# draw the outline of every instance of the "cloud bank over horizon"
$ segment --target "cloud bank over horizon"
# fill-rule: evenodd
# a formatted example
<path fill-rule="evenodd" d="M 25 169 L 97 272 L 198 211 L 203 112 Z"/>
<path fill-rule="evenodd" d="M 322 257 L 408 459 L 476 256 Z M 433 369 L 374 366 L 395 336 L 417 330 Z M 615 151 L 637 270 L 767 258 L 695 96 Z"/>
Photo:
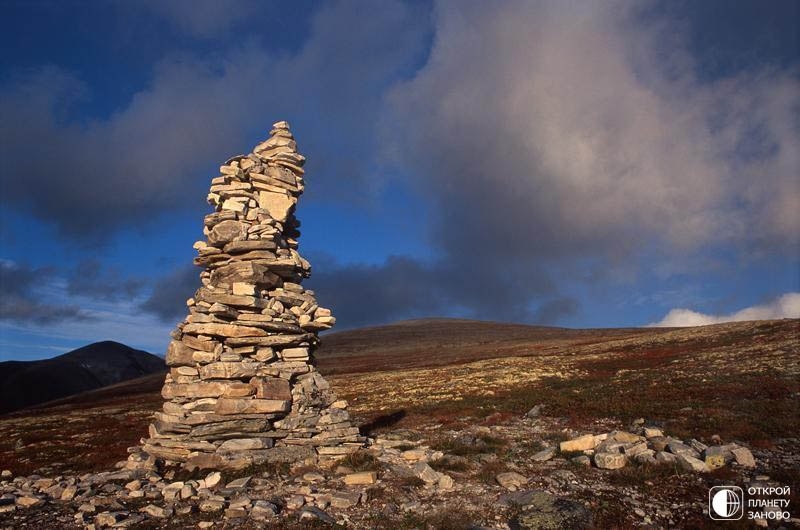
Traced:
<path fill-rule="evenodd" d="M 700 326 L 730 322 L 793 318 L 800 318 L 800 293 L 795 292 L 785 294 L 769 303 L 748 307 L 727 315 L 710 315 L 683 308 L 672 309 L 661 321 L 649 324 L 650 327 L 685 327 Z"/>
<path fill-rule="evenodd" d="M 628 0 L 593 2 L 452 0 L 367 2 L 341 0 L 318 5 L 236 0 L 236 10 L 211 1 L 147 2 L 135 5 L 112 4 L 87 13 L 103 21 L 90 41 L 74 41 L 55 11 L 41 14 L 42 34 L 50 38 L 38 56 L 24 31 L 6 32 L 20 63 L 0 63 L 0 166 L 1 240 L 7 243 L 0 280 L 16 282 L 0 305 L 0 322 L 15 329 L 79 322 L 85 332 L 119 309 L 122 321 L 173 324 L 198 285 L 198 270 L 190 266 L 192 236 L 199 236 L 207 186 L 221 161 L 256 144 L 274 120 L 287 118 L 307 158 L 307 194 L 300 204 L 301 250 L 315 267 L 307 284 L 338 317 L 340 329 L 434 315 L 582 327 L 645 325 L 659 320 L 704 322 L 800 288 L 800 61 L 784 49 L 797 36 L 786 4 L 736 3 L 717 13 L 712 5 Z M 36 19 L 35 7 L 23 5 L 7 23 L 16 29 Z M 694 314 L 689 308 L 713 308 L 722 315 Z M 36 285 L 57 285 L 57 298 Z M 67 4 L 59 13 L 80 18 Z"/>

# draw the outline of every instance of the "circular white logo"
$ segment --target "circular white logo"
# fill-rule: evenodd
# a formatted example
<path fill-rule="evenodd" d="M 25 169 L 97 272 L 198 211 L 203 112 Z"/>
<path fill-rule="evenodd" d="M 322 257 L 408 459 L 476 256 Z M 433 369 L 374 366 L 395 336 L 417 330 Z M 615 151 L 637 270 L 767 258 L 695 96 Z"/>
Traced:
<path fill-rule="evenodd" d="M 721 489 L 712 496 L 711 506 L 718 516 L 726 518 L 730 517 L 737 513 L 741 505 L 742 500 L 736 491 L 729 489 Z"/>

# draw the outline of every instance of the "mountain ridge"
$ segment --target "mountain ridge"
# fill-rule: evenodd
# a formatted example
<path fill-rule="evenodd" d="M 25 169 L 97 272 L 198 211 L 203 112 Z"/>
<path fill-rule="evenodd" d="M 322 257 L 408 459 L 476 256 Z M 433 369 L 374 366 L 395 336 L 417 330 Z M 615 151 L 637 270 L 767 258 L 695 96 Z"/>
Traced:
<path fill-rule="evenodd" d="M 142 350 L 138 350 L 114 341 L 102 341 L 84 346 L 49 359 L 30 361 L 8 361 L 0 362 L 0 415 L 27 407 L 110 385 L 152 373 L 164 370 L 165 366 L 162 358 Z"/>

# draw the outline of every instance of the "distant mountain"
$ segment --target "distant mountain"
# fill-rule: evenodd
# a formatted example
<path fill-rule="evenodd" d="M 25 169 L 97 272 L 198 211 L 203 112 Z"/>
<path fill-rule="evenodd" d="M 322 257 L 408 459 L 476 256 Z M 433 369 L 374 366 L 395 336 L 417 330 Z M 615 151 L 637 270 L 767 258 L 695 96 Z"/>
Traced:
<path fill-rule="evenodd" d="M 164 360 L 157 356 L 110 340 L 91 344 L 50 359 L 33 361 L 14 361 L 0 362 L 0 414 L 9 412 L 37 404 L 110 385 L 152 373 L 166 370 Z"/>

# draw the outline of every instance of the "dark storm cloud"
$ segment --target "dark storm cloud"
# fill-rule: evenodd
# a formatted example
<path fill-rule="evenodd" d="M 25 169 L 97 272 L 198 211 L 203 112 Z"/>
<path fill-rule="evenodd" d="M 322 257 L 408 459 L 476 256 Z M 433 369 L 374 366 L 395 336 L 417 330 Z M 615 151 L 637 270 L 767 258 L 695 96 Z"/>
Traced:
<path fill-rule="evenodd" d="M 509 266 L 506 274 L 496 274 L 487 261 L 476 255 L 459 263 L 446 262 L 426 263 L 406 257 L 392 256 L 383 263 L 375 265 L 339 265 L 329 260 L 314 260 L 314 274 L 307 282 L 308 287 L 314 289 L 321 304 L 333 308 L 338 321 L 337 330 L 415 317 L 443 315 L 506 321 L 529 321 L 533 317 L 528 307 L 531 299 L 552 292 L 552 286 L 541 271 L 513 271 L 513 266 Z"/>
<path fill-rule="evenodd" d="M 200 270 L 192 264 L 175 270 L 162 277 L 155 280 L 150 296 L 139 306 L 144 310 L 157 316 L 167 323 L 183 317 L 187 313 L 186 300 L 192 297 L 200 284 L 199 276 Z"/>
<path fill-rule="evenodd" d="M 77 265 L 68 278 L 67 287 L 67 292 L 71 295 L 87 296 L 96 299 L 110 301 L 132 299 L 138 295 L 146 285 L 146 281 L 142 278 L 124 277 L 116 268 L 104 266 L 98 259 L 89 259 L 81 262 Z"/>
<path fill-rule="evenodd" d="M 413 317 L 417 315 L 430 315 L 440 313 L 445 308 L 446 297 L 436 279 L 436 272 L 412 259 L 401 257 L 390 257 L 384 265 L 366 265 L 338 266 L 333 262 L 314 262 L 314 274 L 306 283 L 309 288 L 314 289 L 320 304 L 333 309 L 338 322 L 337 329 L 343 329 Z"/>
<path fill-rule="evenodd" d="M 308 167 L 316 182 L 314 193 L 355 197 L 354 189 L 369 189 L 375 179 L 366 179 L 370 153 L 375 147 L 375 121 L 383 88 L 414 60 L 422 46 L 426 23 L 411 9 L 397 2 L 382 2 L 380 10 L 371 10 L 368 3 L 346 2 L 326 4 L 313 16 L 309 39 L 295 55 L 273 54 L 241 36 L 222 53 L 200 57 L 188 53 L 168 55 L 155 66 L 151 82 L 109 117 L 77 123 L 70 119 L 77 103 L 92 102 L 92 90 L 71 73 L 52 66 L 24 72 L 0 85 L 0 168 L 3 207 L 21 209 L 56 225 L 62 234 L 89 243 L 106 237 L 124 225 L 157 225 L 160 213 L 203 206 L 200 198 L 213 169 L 244 145 L 255 144 L 267 131 L 272 119 L 289 118 L 302 141 L 300 149 L 315 152 Z M 194 24 L 199 30 L 216 11 L 216 6 Z M 270 31 L 267 26 L 245 26 L 246 31 Z"/>
<path fill-rule="evenodd" d="M 565 317 L 572 316 L 578 312 L 581 304 L 574 298 L 565 297 L 547 301 L 537 308 L 533 315 L 532 322 L 546 325 L 555 324 Z"/>
<path fill-rule="evenodd" d="M 554 323 L 580 309 L 563 291 L 576 285 L 594 289 L 594 282 L 634 281 L 641 264 L 675 260 L 691 272 L 709 249 L 736 249 L 744 255 L 759 247 L 786 254 L 796 250 L 800 236 L 800 185 L 797 179 L 800 108 L 798 79 L 791 72 L 767 68 L 714 79 L 701 78 L 674 19 L 649 19 L 640 3 L 505 2 L 488 11 L 482 2 L 437 2 L 434 44 L 427 63 L 411 81 L 398 84 L 389 97 L 390 111 L 385 117 L 387 138 L 394 140 L 386 150 L 432 204 L 433 241 L 441 255 L 441 269 L 460 272 L 479 261 L 480 276 L 486 285 L 500 286 L 502 298 L 521 298 L 538 309 L 531 312 L 512 311 L 533 321 Z M 456 273 L 455 301 L 486 314 L 480 297 L 464 300 L 475 283 Z"/>
<path fill-rule="evenodd" d="M 0 260 L 0 288 L 3 292 L 0 302 L 0 321 L 7 321 L 25 323 L 50 324 L 56 322 L 74 320 L 89 320 L 90 316 L 77 306 L 51 303 L 46 289 L 36 289 L 45 286 L 54 278 L 54 270 L 47 268 L 35 268 L 5 260 Z"/>

